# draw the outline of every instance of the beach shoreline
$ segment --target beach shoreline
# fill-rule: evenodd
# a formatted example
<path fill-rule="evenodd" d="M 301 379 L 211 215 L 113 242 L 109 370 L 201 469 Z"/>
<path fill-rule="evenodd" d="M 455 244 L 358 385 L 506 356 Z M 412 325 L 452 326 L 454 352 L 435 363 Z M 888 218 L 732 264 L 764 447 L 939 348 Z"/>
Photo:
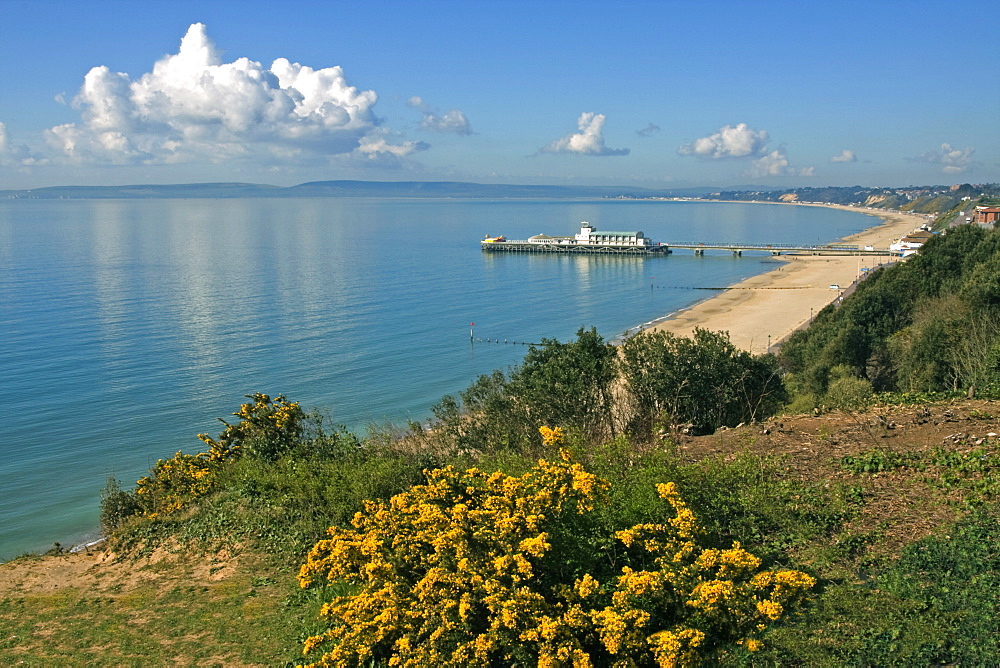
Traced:
<path fill-rule="evenodd" d="M 643 326 L 643 331 L 662 331 L 689 337 L 696 328 L 728 332 L 732 342 L 736 347 L 754 354 L 763 354 L 797 330 L 807 325 L 815 314 L 841 296 L 843 292 L 864 274 L 864 270 L 899 260 L 893 256 L 839 256 L 788 255 L 775 258 L 782 262 L 779 267 L 732 285 L 717 295 Z M 861 213 L 881 219 L 881 223 L 858 233 L 843 237 L 842 242 L 882 249 L 928 221 L 926 215 L 887 211 L 879 211 L 843 205 L 787 203 L 798 206 L 819 206 Z"/>

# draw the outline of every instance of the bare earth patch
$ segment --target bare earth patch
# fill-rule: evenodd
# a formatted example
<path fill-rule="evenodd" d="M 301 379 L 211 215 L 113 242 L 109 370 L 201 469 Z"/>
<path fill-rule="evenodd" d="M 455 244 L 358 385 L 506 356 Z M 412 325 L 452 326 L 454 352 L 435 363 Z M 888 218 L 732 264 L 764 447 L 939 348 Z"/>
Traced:
<path fill-rule="evenodd" d="M 1000 433 L 1000 402 L 987 400 L 956 400 L 924 406 L 881 407 L 864 412 L 834 411 L 819 415 L 780 416 L 763 423 L 720 431 L 713 435 L 696 437 L 678 436 L 678 452 L 691 462 L 715 456 L 729 459 L 744 451 L 779 457 L 788 469 L 787 474 L 802 481 L 839 481 L 857 485 L 866 496 L 863 511 L 849 528 L 857 532 L 878 531 L 883 534 L 886 548 L 894 549 L 929 535 L 937 528 L 951 523 L 962 513 L 954 507 L 942 502 L 948 494 L 927 481 L 935 474 L 906 467 L 870 474 L 853 473 L 842 466 L 843 458 L 877 450 L 892 453 L 926 453 L 940 446 L 960 452 L 967 451 L 979 444 L 1000 449 L 997 437 L 987 435 Z"/>
<path fill-rule="evenodd" d="M 168 577 L 172 580 L 183 578 L 187 584 L 218 582 L 236 573 L 239 563 L 227 549 L 205 557 L 180 569 L 174 568 L 180 561 L 179 553 L 170 549 L 158 548 L 146 557 L 122 559 L 120 555 L 98 548 L 83 552 L 25 558 L 0 564 L 0 598 L 28 595 L 51 594 L 64 590 L 72 590 L 89 595 L 121 595 L 149 585 L 151 581 Z"/>

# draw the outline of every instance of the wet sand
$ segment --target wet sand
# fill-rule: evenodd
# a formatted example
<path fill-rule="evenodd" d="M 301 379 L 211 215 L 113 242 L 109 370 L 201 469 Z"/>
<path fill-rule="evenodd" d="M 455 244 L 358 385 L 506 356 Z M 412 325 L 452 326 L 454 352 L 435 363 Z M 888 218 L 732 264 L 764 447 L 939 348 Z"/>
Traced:
<path fill-rule="evenodd" d="M 862 274 L 865 267 L 871 268 L 899 260 L 889 255 L 871 256 L 780 256 L 784 262 L 779 268 L 735 284 L 718 295 L 672 315 L 645 328 L 689 336 L 696 327 L 717 331 L 727 331 L 734 345 L 755 354 L 763 353 L 799 328 L 807 324 L 811 316 L 835 300 Z M 884 219 L 882 224 L 843 239 L 844 243 L 887 249 L 891 243 L 930 220 L 924 215 L 889 212 L 879 212 L 843 206 L 829 206 L 868 214 Z"/>

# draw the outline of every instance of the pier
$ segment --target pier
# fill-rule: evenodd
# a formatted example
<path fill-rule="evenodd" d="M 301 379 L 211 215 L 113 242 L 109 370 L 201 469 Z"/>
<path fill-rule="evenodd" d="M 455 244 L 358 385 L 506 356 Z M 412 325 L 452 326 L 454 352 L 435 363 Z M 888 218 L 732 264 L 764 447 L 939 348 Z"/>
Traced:
<path fill-rule="evenodd" d="M 775 256 L 784 255 L 816 255 L 901 256 L 902 252 L 893 250 L 842 244 L 807 245 L 700 242 L 678 242 L 662 243 L 645 246 L 578 245 L 574 244 L 540 243 L 523 240 L 495 241 L 481 243 L 482 250 L 488 252 L 588 254 L 641 255 L 667 255 L 676 250 L 691 250 L 696 255 L 702 255 L 707 251 L 727 251 L 736 256 L 741 256 L 745 252 L 765 252 Z"/>
<path fill-rule="evenodd" d="M 727 251 L 738 257 L 749 251 L 769 253 L 773 255 L 793 254 L 826 255 L 903 255 L 902 251 L 897 252 L 890 249 L 876 249 L 872 246 L 862 246 L 836 243 L 817 245 L 769 244 L 740 242 L 734 243 L 702 242 L 680 242 L 660 243 L 654 242 L 641 231 L 600 231 L 591 223 L 583 220 L 579 233 L 573 236 L 554 236 L 539 234 L 524 240 L 509 240 L 504 236 L 486 236 L 481 242 L 481 249 L 486 252 L 603 254 L 648 255 L 668 255 L 676 249 L 692 250 L 697 255 L 704 255 L 706 250 Z"/>
<path fill-rule="evenodd" d="M 722 250 L 731 252 L 734 256 L 741 256 L 744 251 L 766 252 L 776 256 L 784 254 L 799 255 L 835 255 L 882 256 L 891 255 L 898 256 L 903 253 L 886 249 L 877 249 L 871 246 L 862 246 L 843 244 L 804 245 L 778 244 L 730 243 L 698 242 L 672 242 L 659 244 L 668 248 L 668 253 L 675 249 L 691 250 L 697 255 L 703 255 L 706 250 Z"/>

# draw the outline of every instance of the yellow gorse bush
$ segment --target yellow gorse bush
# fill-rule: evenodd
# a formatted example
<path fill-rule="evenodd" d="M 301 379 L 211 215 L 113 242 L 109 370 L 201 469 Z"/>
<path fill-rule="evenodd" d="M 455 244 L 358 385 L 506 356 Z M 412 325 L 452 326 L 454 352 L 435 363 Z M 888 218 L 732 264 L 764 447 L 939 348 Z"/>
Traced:
<path fill-rule="evenodd" d="M 334 527 L 314 546 L 299 573 L 300 584 L 343 583 L 351 593 L 333 598 L 320 610 L 330 628 L 306 641 L 302 652 L 317 666 L 353 666 L 383 661 L 394 666 L 483 666 L 496 665 L 591 666 L 690 665 L 705 653 L 741 643 L 750 652 L 761 648 L 760 634 L 803 598 L 815 580 L 798 571 L 760 571 L 761 561 L 735 543 L 730 549 L 705 549 L 696 545 L 700 527 L 671 482 L 657 487 L 669 516 L 663 524 L 641 524 L 603 537 L 598 515 L 610 485 L 572 461 L 562 444 L 561 430 L 541 428 L 546 445 L 560 446 L 560 462 L 543 460 L 522 476 L 449 468 L 425 471 L 427 482 L 382 502 L 367 502 L 348 528 Z"/>
<path fill-rule="evenodd" d="M 274 398 L 262 393 L 247 396 L 253 403 L 244 403 L 233 415 L 241 419 L 234 425 L 220 419 L 226 427 L 215 440 L 206 434 L 198 434 L 198 438 L 209 446 L 208 451 L 191 455 L 179 451 L 171 458 L 158 460 L 148 475 L 137 481 L 136 493 L 147 516 L 174 511 L 206 493 L 213 487 L 218 469 L 225 463 L 249 451 L 270 449 L 276 452 L 286 449 L 300 436 L 305 415 L 297 402 L 289 402 L 282 394 Z"/>

